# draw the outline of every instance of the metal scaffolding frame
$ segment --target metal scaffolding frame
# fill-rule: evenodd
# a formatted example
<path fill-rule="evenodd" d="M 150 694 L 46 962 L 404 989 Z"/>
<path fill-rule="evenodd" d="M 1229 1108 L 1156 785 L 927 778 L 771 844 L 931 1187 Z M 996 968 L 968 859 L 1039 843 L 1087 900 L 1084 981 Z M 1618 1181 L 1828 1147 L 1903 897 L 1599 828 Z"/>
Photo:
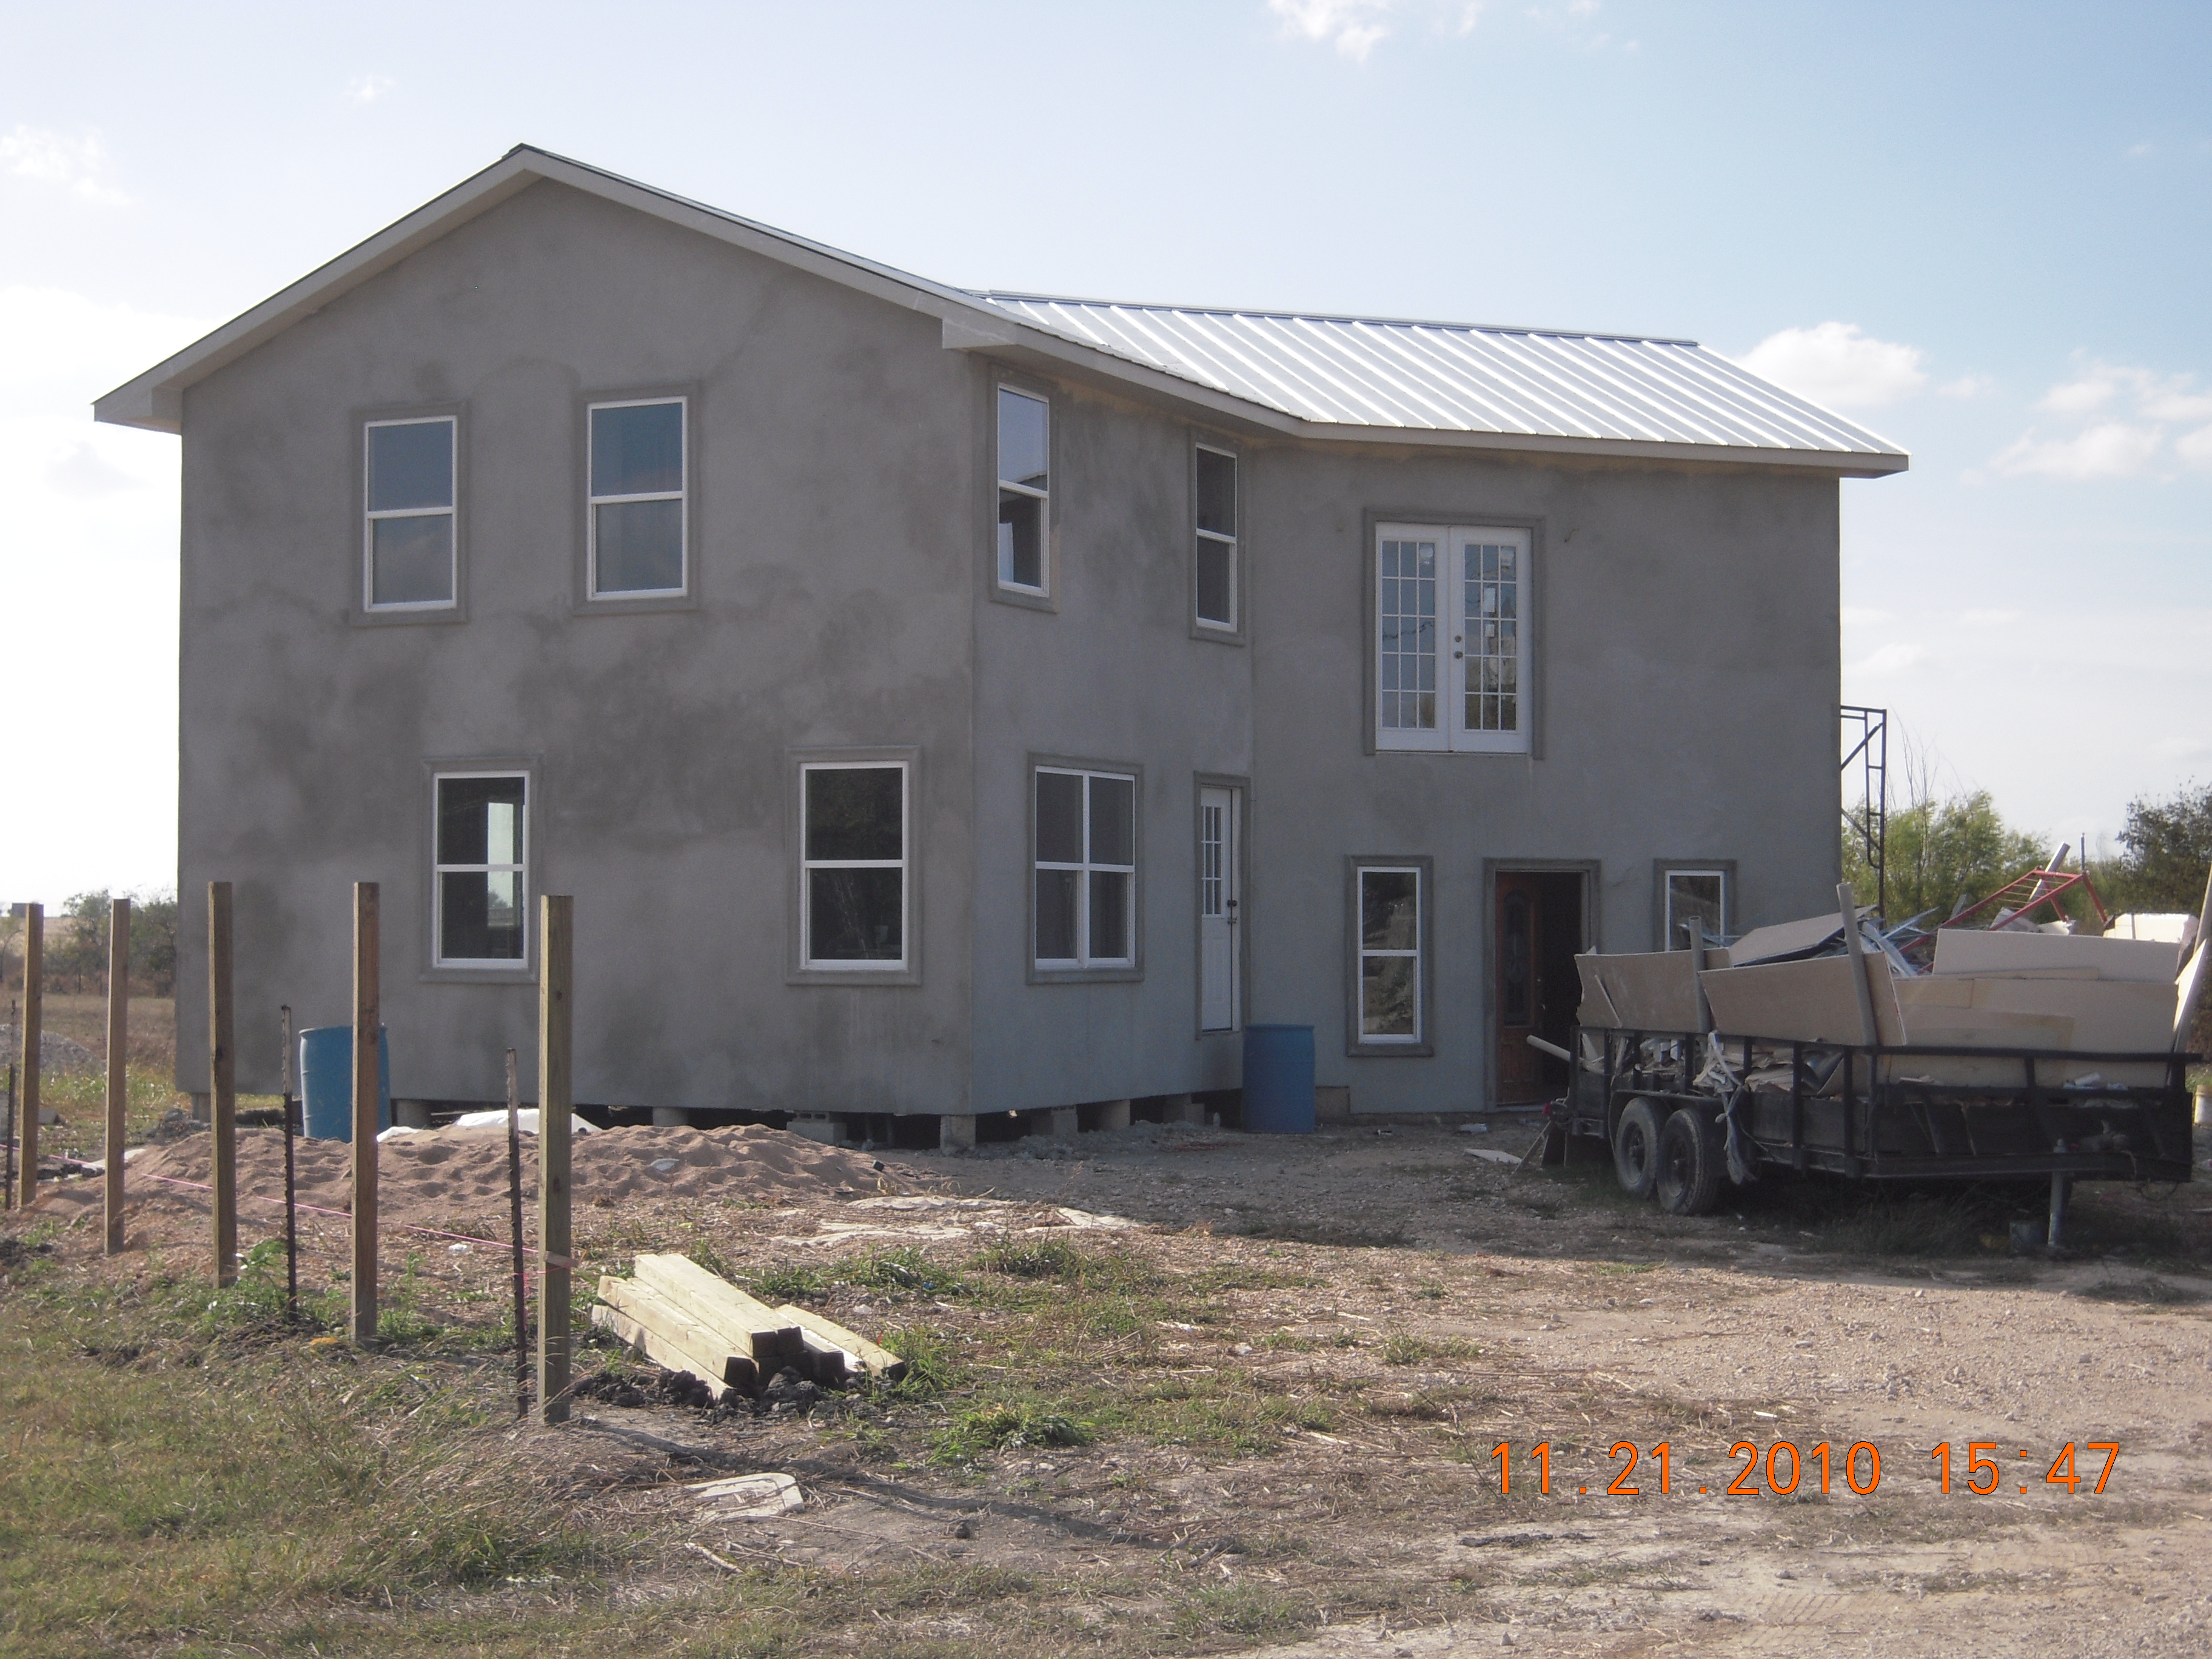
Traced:
<path fill-rule="evenodd" d="M 1844 704 L 1840 708 L 1842 772 L 1847 777 L 1856 761 L 1860 766 L 1863 799 L 1856 811 L 1846 805 L 1841 812 L 1846 830 L 1858 839 L 1863 854 L 1875 876 L 1875 915 L 1887 921 L 1886 870 L 1887 786 L 1887 708 Z"/>

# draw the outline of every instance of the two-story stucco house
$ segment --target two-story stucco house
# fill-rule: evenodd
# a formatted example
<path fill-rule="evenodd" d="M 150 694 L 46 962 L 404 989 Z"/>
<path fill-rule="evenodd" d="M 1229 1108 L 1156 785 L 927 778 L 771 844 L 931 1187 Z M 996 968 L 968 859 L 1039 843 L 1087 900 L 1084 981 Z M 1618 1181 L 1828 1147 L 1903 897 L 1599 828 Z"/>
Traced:
<path fill-rule="evenodd" d="M 1690 913 L 1729 931 L 1829 906 L 1838 868 L 1838 481 L 1902 471 L 1899 450 L 1681 340 L 1037 299 L 940 286 L 531 149 L 520 149 L 99 402 L 100 418 L 183 435 L 179 891 L 236 884 L 240 1086 L 275 1087 L 280 1002 L 313 1024 L 348 1018 L 351 882 L 380 882 L 394 1092 L 422 1100 L 495 1098 L 505 1048 L 532 1048 L 535 895 L 575 896 L 578 1099 L 632 1109 L 908 1115 L 904 1134 L 964 1137 L 978 1116 L 1235 1088 L 1247 1021 L 1312 1023 L 1322 1084 L 1357 1111 L 1466 1110 L 1547 1091 L 1526 1036 L 1572 1019 L 1576 949 L 1660 949 Z M 179 1027 L 185 1086 L 205 1076 L 202 906 L 186 902 Z"/>

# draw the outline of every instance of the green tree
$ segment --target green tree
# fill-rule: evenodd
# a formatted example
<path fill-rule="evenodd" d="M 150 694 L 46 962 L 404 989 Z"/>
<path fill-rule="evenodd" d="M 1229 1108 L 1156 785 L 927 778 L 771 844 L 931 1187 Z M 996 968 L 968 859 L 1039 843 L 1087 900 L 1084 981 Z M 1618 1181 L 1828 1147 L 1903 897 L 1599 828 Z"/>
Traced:
<path fill-rule="evenodd" d="M 2112 878 L 2115 891 L 2109 896 L 2115 909 L 2195 913 L 2203 902 L 2209 872 L 2212 872 L 2212 785 L 2190 785 L 2163 800 L 2141 796 L 2130 803 L 2118 839 L 2124 849 Z"/>
<path fill-rule="evenodd" d="M 1923 798 L 1888 814 L 1886 839 L 1887 918 L 1899 922 L 1929 909 L 1936 913 L 1929 926 L 2043 864 L 2050 854 L 2040 837 L 2008 826 L 1985 790 L 1941 799 Z M 1876 882 L 1857 835 L 1847 828 L 1843 835 L 1842 872 L 1863 902 L 1874 902 Z"/>
<path fill-rule="evenodd" d="M 48 975 L 103 978 L 107 969 L 112 896 L 105 889 L 73 895 L 62 908 L 61 918 L 70 923 L 67 928 L 50 928 L 43 960 Z M 131 981 L 143 992 L 158 995 L 171 994 L 175 968 L 177 902 L 173 894 L 161 892 L 132 897 L 130 952 Z"/>

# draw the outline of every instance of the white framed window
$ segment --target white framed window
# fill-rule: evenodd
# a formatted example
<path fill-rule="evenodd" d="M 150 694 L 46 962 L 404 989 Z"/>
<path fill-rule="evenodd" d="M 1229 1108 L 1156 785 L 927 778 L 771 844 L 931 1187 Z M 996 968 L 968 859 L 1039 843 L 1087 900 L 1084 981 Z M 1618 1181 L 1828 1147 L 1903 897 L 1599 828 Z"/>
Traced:
<path fill-rule="evenodd" d="M 1035 963 L 1042 970 L 1135 966 L 1136 780 L 1130 775 L 1039 767 L 1034 775 L 1034 834 Z"/>
<path fill-rule="evenodd" d="M 684 593 L 688 584 L 687 398 L 672 397 L 595 403 L 587 405 L 587 592 L 592 599 L 658 596 Z"/>
<path fill-rule="evenodd" d="M 451 416 L 368 421 L 364 429 L 364 503 L 362 601 L 365 611 L 381 612 L 450 609 L 457 603 L 456 458 L 458 420 Z"/>
<path fill-rule="evenodd" d="M 1019 592 L 1042 596 L 1049 592 L 1049 405 L 1044 398 L 1000 386 L 996 396 L 996 445 L 998 487 L 997 579 L 1000 586 Z"/>
<path fill-rule="evenodd" d="M 1424 1041 L 1423 870 L 1419 865 L 1361 865 L 1356 869 L 1358 1042 L 1361 1044 L 1419 1044 Z"/>
<path fill-rule="evenodd" d="M 1238 627 L 1237 457 L 1231 453 L 1200 444 L 1195 450 L 1194 601 L 1195 620 L 1200 627 L 1234 633 Z"/>
<path fill-rule="evenodd" d="M 802 966 L 810 970 L 881 970 L 905 969 L 908 961 L 908 767 L 903 761 L 802 764 L 800 804 Z"/>
<path fill-rule="evenodd" d="M 439 967 L 514 969 L 526 960 L 528 894 L 527 776 L 512 772 L 452 772 L 435 775 L 434 795 L 434 962 Z"/>
<path fill-rule="evenodd" d="M 1664 872 L 1662 950 L 1686 949 L 1689 943 L 1686 925 L 1693 920 L 1702 925 L 1704 939 L 1715 940 L 1725 936 L 1728 909 L 1728 872 L 1723 868 L 1668 867 Z"/>
<path fill-rule="evenodd" d="M 1524 529 L 1387 525 L 1378 527 L 1376 561 L 1376 738 L 1378 748 L 1489 752 L 1525 751 L 1529 746 L 1532 625 L 1531 535 Z"/>

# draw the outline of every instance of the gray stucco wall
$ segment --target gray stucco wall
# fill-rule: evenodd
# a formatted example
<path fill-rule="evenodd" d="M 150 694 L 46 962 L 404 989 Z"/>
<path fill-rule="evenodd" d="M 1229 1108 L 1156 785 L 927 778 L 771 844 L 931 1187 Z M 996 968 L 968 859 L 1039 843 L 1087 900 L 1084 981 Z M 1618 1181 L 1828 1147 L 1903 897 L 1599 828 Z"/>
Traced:
<path fill-rule="evenodd" d="M 945 411 L 965 407 L 970 366 L 938 349 L 936 324 L 644 216 L 543 183 L 435 244 L 191 390 L 185 416 L 179 888 L 185 896 L 178 1066 L 186 1086 L 205 1088 L 204 890 L 212 877 L 236 883 L 240 1087 L 275 1088 L 278 1004 L 310 1025 L 349 1019 L 350 882 L 383 884 L 384 1002 L 399 1096 L 495 1098 L 508 1044 L 534 1074 L 535 989 L 428 975 L 429 758 L 529 757 L 533 768 L 536 890 L 576 894 L 578 1098 L 648 1105 L 961 1109 L 967 1091 L 972 434 Z M 786 984 L 789 746 L 918 745 L 921 983 L 890 988 Z M 643 614 L 577 615 L 581 397 L 599 391 L 684 385 L 695 394 L 696 606 Z M 360 416 L 367 410 L 434 402 L 463 405 L 465 621 L 359 625 Z"/>
<path fill-rule="evenodd" d="M 428 969 L 430 762 L 526 763 L 532 777 L 533 889 L 576 895 L 578 1097 L 615 1104 L 823 1111 L 1000 1111 L 1236 1085 L 1239 1039 L 1198 1030 L 1196 792 L 1200 776 L 1245 781 L 1245 1014 L 1316 1024 L 1322 1084 L 1350 1085 L 1355 1110 L 1461 1109 L 1486 1103 L 1493 1054 L 1489 896 L 1498 864 L 1577 862 L 1595 870 L 1592 922 L 1605 949 L 1650 949 L 1654 858 L 1732 860 L 1739 926 L 1830 906 L 1837 859 L 1838 483 L 1813 475 L 1239 441 L 1173 408 L 943 349 L 936 321 L 560 186 L 540 183 L 191 388 L 185 418 L 179 1073 L 204 1088 L 204 883 L 237 883 L 240 1087 L 274 1088 L 277 1005 L 311 1025 L 349 1018 L 350 883 L 384 884 L 384 1000 L 399 1097 L 493 1098 L 507 1045 L 534 1071 L 535 987 Z M 1536 567 L 1540 751 L 1528 757 L 1368 752 L 1369 591 L 1375 520 L 1528 526 Z M 793 749 L 913 748 L 919 982 L 896 986 L 791 982 Z M 578 603 L 582 400 L 590 394 L 680 387 L 694 397 L 696 601 L 678 608 L 592 615 Z M 1042 983 L 1030 968 L 1029 787 L 1037 757 L 1140 769 L 1139 976 Z M 463 420 L 464 613 L 453 622 L 359 620 L 360 422 L 367 411 L 456 404 Z M 1348 1056 L 1345 859 L 1364 853 L 1431 861 L 1431 1056 Z M 1053 595 L 1048 609 L 999 602 L 993 576 L 993 398 L 1001 375 L 1053 400 Z M 1241 455 L 1244 631 L 1234 641 L 1192 637 L 1190 447 L 1202 438 Z"/>

